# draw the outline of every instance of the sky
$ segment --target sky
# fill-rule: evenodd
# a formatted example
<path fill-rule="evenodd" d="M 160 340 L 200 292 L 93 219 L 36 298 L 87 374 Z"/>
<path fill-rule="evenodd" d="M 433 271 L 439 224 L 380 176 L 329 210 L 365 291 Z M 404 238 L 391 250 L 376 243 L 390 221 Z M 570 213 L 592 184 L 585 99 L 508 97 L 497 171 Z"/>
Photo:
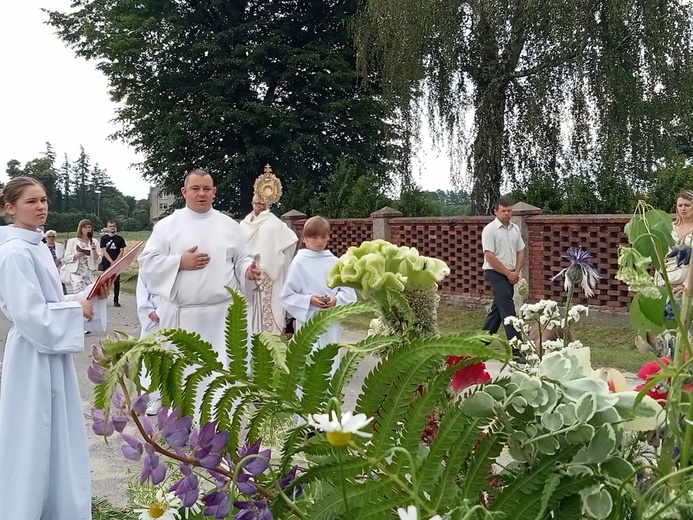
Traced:
<path fill-rule="evenodd" d="M 109 99 L 107 79 L 92 63 L 79 58 L 53 33 L 53 29 L 45 24 L 47 16 L 40 8 L 67 11 L 70 7 L 70 0 L 21 0 L 0 2 L 0 70 L 2 74 L 0 91 L 0 181 L 7 182 L 6 163 L 13 158 L 22 164 L 41 155 L 46 148 L 45 142 L 50 142 L 56 153 L 58 166 L 64 161 L 64 153 L 73 161 L 78 157 L 81 144 L 94 163 L 105 169 L 117 188 L 123 193 L 140 199 L 148 197 L 149 184 L 132 165 L 142 160 L 133 148 L 122 142 L 108 139 L 120 127 L 114 123 L 116 105 Z M 423 150 L 413 162 L 415 178 L 424 190 L 451 189 L 450 164 L 444 152 L 434 150 L 427 136 L 423 136 Z"/>

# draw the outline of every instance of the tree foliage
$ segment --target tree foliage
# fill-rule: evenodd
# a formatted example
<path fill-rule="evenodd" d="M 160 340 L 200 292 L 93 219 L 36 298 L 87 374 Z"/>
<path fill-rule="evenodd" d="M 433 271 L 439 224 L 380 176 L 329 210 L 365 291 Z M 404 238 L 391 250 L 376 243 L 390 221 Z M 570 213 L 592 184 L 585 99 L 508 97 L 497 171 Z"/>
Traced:
<path fill-rule="evenodd" d="M 392 125 L 385 122 L 390 110 L 378 95 L 378 87 L 359 88 L 356 81 L 355 56 L 348 34 L 348 21 L 356 11 L 356 0 L 264 1 L 134 2 L 107 0 L 79 0 L 71 13 L 49 12 L 51 22 L 61 39 L 81 57 L 98 61 L 97 66 L 110 81 L 112 98 L 121 105 L 116 119 L 124 126 L 117 135 L 146 156 L 141 166 L 145 177 L 178 192 L 184 173 L 193 167 L 202 167 L 214 174 L 217 187 L 216 207 L 236 213 L 249 209 L 253 182 L 268 162 L 284 183 L 283 205 L 292 208 L 309 208 L 316 195 L 325 192 L 324 178 L 336 168 L 339 157 L 346 157 L 382 182 L 389 164 L 387 143 L 394 137 Z"/>
<path fill-rule="evenodd" d="M 56 156 L 50 143 L 46 143 L 46 151 L 36 158 L 28 160 L 22 168 L 20 161 L 13 159 L 7 162 L 6 172 L 10 178 L 27 175 L 40 180 L 45 187 L 50 205 L 50 211 L 46 226 L 61 232 L 76 232 L 78 221 L 85 218 L 91 219 L 97 230 L 107 221 L 112 219 L 121 222 L 131 216 L 137 220 L 128 226 L 137 230 L 146 228 L 149 224 L 149 200 L 143 200 L 140 208 L 146 208 L 139 215 L 135 214 L 136 202 L 134 197 L 126 196 L 114 186 L 107 172 L 96 163 L 91 167 L 91 159 L 82 146 L 78 158 L 73 162 L 66 154 L 60 167 L 56 167 Z"/>
<path fill-rule="evenodd" d="M 428 102 L 429 112 L 434 115 L 433 132 L 461 138 L 461 154 L 472 145 L 468 163 L 473 183 L 472 204 L 474 214 L 489 214 L 505 180 L 523 182 L 533 172 L 545 172 L 569 178 L 579 174 L 585 183 L 594 182 L 596 196 L 605 206 L 624 205 L 628 190 L 616 189 L 614 183 L 641 191 L 651 185 L 655 164 L 675 150 L 681 129 L 679 114 L 690 114 L 691 32 L 690 4 L 679 0 L 637 1 L 549 0 L 540 3 L 530 0 L 367 0 L 356 29 L 357 42 L 364 71 L 381 70 L 392 97 L 411 120 L 413 102 Z M 470 109 L 474 115 L 473 130 L 465 131 Z"/>

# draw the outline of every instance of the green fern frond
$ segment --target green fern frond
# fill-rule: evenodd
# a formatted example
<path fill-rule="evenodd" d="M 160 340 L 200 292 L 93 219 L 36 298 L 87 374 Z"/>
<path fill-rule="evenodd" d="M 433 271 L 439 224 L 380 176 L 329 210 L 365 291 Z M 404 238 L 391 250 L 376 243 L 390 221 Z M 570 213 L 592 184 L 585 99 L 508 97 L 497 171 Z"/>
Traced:
<path fill-rule="evenodd" d="M 201 383 L 207 378 L 212 375 L 213 371 L 209 367 L 203 366 L 197 367 L 191 372 L 185 376 L 183 392 L 183 399 L 181 403 L 175 403 L 180 405 L 183 416 L 188 415 L 194 418 L 197 396 L 200 389 L 203 393 L 203 397 L 208 396 L 210 398 L 214 395 L 210 390 L 208 384 L 199 389 Z M 204 400 L 201 397 L 200 401 Z"/>
<path fill-rule="evenodd" d="M 273 379 L 272 376 L 273 372 L 272 359 L 269 346 L 267 345 L 259 334 L 255 334 L 252 339 L 252 355 L 251 359 L 252 377 L 253 382 L 259 389 L 267 390 L 271 388 Z"/>
<path fill-rule="evenodd" d="M 467 416 L 458 408 L 452 408 L 444 414 L 441 418 L 438 434 L 429 449 L 428 453 L 420 464 L 418 474 L 422 489 L 431 494 L 436 487 L 438 479 L 443 473 L 443 464 L 447 457 L 449 452 L 453 447 L 461 452 L 471 453 L 474 447 L 482 435 L 482 431 L 487 427 L 489 420 L 484 418 L 472 418 Z"/>
<path fill-rule="evenodd" d="M 388 394 L 390 387 L 401 375 L 405 375 L 409 380 L 417 380 L 422 384 L 441 363 L 450 356 L 457 356 L 468 357 L 470 362 L 499 358 L 498 353 L 488 345 L 494 340 L 487 332 L 479 331 L 446 336 L 418 338 L 405 347 L 392 351 L 388 357 L 388 362 L 379 364 L 366 378 L 361 394 L 357 401 L 357 410 L 370 416 L 377 412 L 384 402 L 384 397 Z"/>
<path fill-rule="evenodd" d="M 286 363 L 288 348 L 288 342 L 283 335 L 272 334 L 267 332 L 261 332 L 259 335 L 263 343 L 269 351 L 275 367 L 285 373 L 289 373 L 289 369 Z"/>
<path fill-rule="evenodd" d="M 247 432 L 246 436 L 248 440 L 255 441 L 260 437 L 265 426 L 278 412 L 279 405 L 275 402 L 267 402 L 269 403 L 255 404 L 255 410 L 250 417 L 247 424 Z"/>
<path fill-rule="evenodd" d="M 200 424 L 204 425 L 212 419 L 212 411 L 222 407 L 222 403 L 216 401 L 217 393 L 221 393 L 222 388 L 234 386 L 234 382 L 228 373 L 222 373 L 215 376 L 209 384 L 201 399 L 200 411 Z"/>
<path fill-rule="evenodd" d="M 282 456 L 279 468 L 279 472 L 283 474 L 287 473 L 293 463 L 294 456 L 301 451 L 304 443 L 306 428 L 304 424 L 290 429 L 285 433 Z"/>
<path fill-rule="evenodd" d="M 303 414 L 314 413 L 322 411 L 325 406 L 327 398 L 327 394 L 331 379 L 330 372 L 341 345 L 333 343 L 311 353 L 303 382 L 302 390 L 303 394 L 300 405 Z"/>
<path fill-rule="evenodd" d="M 105 355 L 114 357 L 131 351 L 138 343 L 137 339 L 129 335 L 124 338 L 107 338 L 102 341 L 102 343 Z"/>
<path fill-rule="evenodd" d="M 224 429 L 229 431 L 229 445 L 231 448 L 231 453 L 235 456 L 238 445 L 239 447 L 240 435 L 244 419 L 247 415 L 247 410 L 256 398 L 251 394 L 242 394 L 246 390 L 241 387 L 233 387 L 226 390 L 219 401 L 219 405 L 215 412 L 215 419 L 219 429 Z"/>
<path fill-rule="evenodd" d="M 319 312 L 299 328 L 289 342 L 287 358 L 288 373 L 282 373 L 280 379 L 280 393 L 284 401 L 291 401 L 296 388 L 305 368 L 307 357 L 318 338 L 322 334 L 333 324 L 341 321 L 349 315 L 367 312 L 375 310 L 373 304 L 366 302 L 357 302 L 334 307 Z"/>
<path fill-rule="evenodd" d="M 340 483 L 346 487 L 346 497 L 352 516 L 350 520 L 360 517 L 361 510 L 381 502 L 384 498 L 393 494 L 395 488 L 391 481 L 383 480 L 379 482 L 372 482 L 367 486 L 351 483 Z M 344 494 L 341 489 L 331 489 L 324 491 L 322 496 L 306 509 L 306 518 L 313 520 L 323 520 L 339 518 L 346 510 L 344 502 Z M 377 518 L 392 519 L 392 511 Z"/>
<path fill-rule="evenodd" d="M 225 330 L 226 352 L 229 364 L 229 370 L 234 377 L 241 380 L 247 376 L 247 371 L 246 362 L 248 351 L 247 310 L 247 304 L 244 296 L 229 287 L 226 287 L 232 298 L 232 302 L 228 310 L 225 322 L 226 326 Z"/>
<path fill-rule="evenodd" d="M 472 455 L 469 463 L 464 474 L 464 481 L 461 489 L 460 498 L 475 503 L 479 501 L 480 494 L 485 483 L 488 478 L 490 469 L 502 450 L 502 444 L 497 434 L 493 431 L 489 431 L 486 436 L 482 437 Z"/>
<path fill-rule="evenodd" d="M 378 306 L 378 310 L 387 324 L 394 328 L 396 333 L 403 334 L 413 327 L 414 319 L 414 315 L 411 306 L 402 293 L 393 289 L 387 289 L 373 293 L 373 298 Z"/>
<path fill-rule="evenodd" d="M 175 404 L 182 403 L 183 399 L 184 373 L 185 369 L 188 365 L 185 359 L 179 357 L 174 359 L 170 369 L 166 374 L 162 374 L 162 379 L 159 387 L 161 392 L 161 397 L 164 404 Z"/>
<path fill-rule="evenodd" d="M 180 329 L 165 329 L 161 331 L 161 335 L 168 339 L 177 349 L 182 359 L 184 359 L 189 366 L 195 364 L 209 366 L 220 372 L 224 368 L 218 358 L 218 356 L 211 344 L 202 340 L 199 334 Z"/>
<path fill-rule="evenodd" d="M 443 371 L 425 385 L 419 395 L 417 395 L 407 411 L 399 438 L 398 445 L 411 454 L 416 454 L 421 441 L 424 429 L 429 421 L 426 416 L 433 412 L 450 383 L 453 374 L 457 367 L 452 367 Z M 397 472 L 402 473 L 405 464 L 409 465 L 409 459 L 399 451 L 394 458 L 398 468 Z"/>
<path fill-rule="evenodd" d="M 557 471 L 556 466 L 561 460 L 570 460 L 581 447 L 580 445 L 568 445 L 555 454 L 543 457 L 523 475 L 519 475 L 510 483 L 503 488 L 502 492 L 495 497 L 490 510 L 504 512 L 520 518 L 534 518 L 542 513 L 542 491 L 547 480 L 553 472 Z"/>
<path fill-rule="evenodd" d="M 344 388 L 349 384 L 358 367 L 359 362 L 369 353 L 378 351 L 394 343 L 401 341 L 401 336 L 390 336 L 376 335 L 368 337 L 349 347 L 345 355 L 340 362 L 339 366 L 330 383 L 328 397 L 336 397 L 341 400 Z"/>

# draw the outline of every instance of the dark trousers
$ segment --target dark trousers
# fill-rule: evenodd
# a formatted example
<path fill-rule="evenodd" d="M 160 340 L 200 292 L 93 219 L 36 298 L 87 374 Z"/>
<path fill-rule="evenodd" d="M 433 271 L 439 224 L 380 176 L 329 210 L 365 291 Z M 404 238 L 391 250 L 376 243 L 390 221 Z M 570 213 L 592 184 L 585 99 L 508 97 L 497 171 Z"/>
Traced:
<path fill-rule="evenodd" d="M 120 275 L 118 275 L 115 279 L 113 285 L 114 303 L 119 302 L 120 284 Z"/>
<path fill-rule="evenodd" d="M 484 270 L 486 279 L 493 292 L 493 303 L 482 327 L 483 329 L 495 334 L 503 323 L 506 317 L 516 315 L 513 298 L 514 290 L 513 286 L 505 275 L 491 269 Z M 505 325 L 506 337 L 509 340 L 515 337 L 521 338 L 521 334 L 511 325 Z"/>

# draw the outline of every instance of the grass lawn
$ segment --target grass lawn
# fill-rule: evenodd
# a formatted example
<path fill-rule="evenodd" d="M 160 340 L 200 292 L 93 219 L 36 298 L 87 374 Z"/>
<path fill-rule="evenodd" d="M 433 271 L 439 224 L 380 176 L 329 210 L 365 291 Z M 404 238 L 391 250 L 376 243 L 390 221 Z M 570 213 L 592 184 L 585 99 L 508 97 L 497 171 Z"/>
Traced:
<path fill-rule="evenodd" d="M 586 346 L 591 347 L 592 363 L 593 367 L 611 367 L 630 372 L 637 372 L 642 364 L 650 360 L 650 356 L 639 353 L 634 346 L 635 333 L 628 326 L 595 324 L 590 322 L 588 317 L 576 325 L 573 331 L 575 338 L 580 340 Z M 438 321 L 441 334 L 448 334 L 471 330 L 480 329 L 486 315 L 486 309 L 470 308 L 441 303 L 438 312 Z M 342 325 L 347 329 L 357 331 L 366 331 L 370 321 L 375 315 L 361 315 L 347 318 Z M 505 337 L 502 327 L 498 334 Z"/>

